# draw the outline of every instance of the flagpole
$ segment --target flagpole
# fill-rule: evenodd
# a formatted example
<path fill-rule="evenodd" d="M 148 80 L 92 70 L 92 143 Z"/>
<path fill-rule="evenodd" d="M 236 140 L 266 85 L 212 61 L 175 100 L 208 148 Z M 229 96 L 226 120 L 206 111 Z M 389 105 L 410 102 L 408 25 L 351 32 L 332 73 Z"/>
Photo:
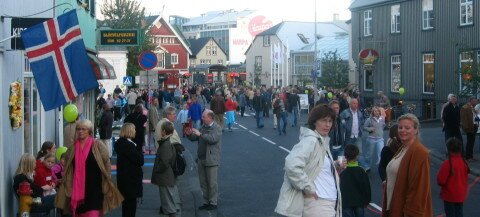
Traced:
<path fill-rule="evenodd" d="M 270 74 L 271 86 L 275 86 L 273 84 L 273 46 L 271 42 L 270 45 L 270 56 L 271 62 L 270 66 L 271 64 Z"/>
<path fill-rule="evenodd" d="M 314 33 L 314 69 L 314 88 L 316 91 L 317 87 L 317 74 L 318 70 L 317 65 L 317 0 L 313 0 L 315 1 L 315 19 L 314 26 L 315 24 Z"/>

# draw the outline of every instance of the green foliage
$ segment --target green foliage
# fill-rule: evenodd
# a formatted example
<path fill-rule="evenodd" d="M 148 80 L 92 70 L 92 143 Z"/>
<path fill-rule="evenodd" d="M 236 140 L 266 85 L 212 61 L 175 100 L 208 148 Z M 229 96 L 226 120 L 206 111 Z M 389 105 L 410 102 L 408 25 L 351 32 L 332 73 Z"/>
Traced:
<path fill-rule="evenodd" d="M 145 8 L 141 6 L 140 2 L 133 0 L 106 0 L 102 6 L 101 11 L 105 18 L 104 25 L 113 29 L 139 29 L 139 46 L 128 47 L 128 54 L 127 75 L 132 76 L 138 75 L 140 70 L 142 70 L 138 64 L 138 57 L 141 52 L 148 50 L 152 50 L 156 47 L 150 40 L 150 36 L 147 31 L 149 26 L 145 25 Z"/>
<path fill-rule="evenodd" d="M 342 60 L 338 54 L 337 50 L 333 52 L 332 51 L 325 53 L 322 59 L 322 77 L 318 78 L 321 83 L 321 86 L 325 86 L 335 88 L 345 88 L 348 84 L 348 70 L 349 72 L 348 60 Z"/>

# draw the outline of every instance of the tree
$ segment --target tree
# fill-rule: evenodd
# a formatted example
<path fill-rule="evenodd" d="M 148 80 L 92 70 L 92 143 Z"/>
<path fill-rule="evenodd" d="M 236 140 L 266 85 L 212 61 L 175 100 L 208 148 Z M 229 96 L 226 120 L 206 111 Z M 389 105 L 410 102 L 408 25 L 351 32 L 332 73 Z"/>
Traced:
<path fill-rule="evenodd" d="M 156 47 L 151 43 L 149 35 L 147 31 L 148 26 L 144 25 L 145 15 L 145 8 L 140 5 L 140 3 L 135 0 L 106 0 L 102 6 L 101 11 L 105 18 L 104 21 L 104 25 L 114 29 L 139 29 L 139 46 L 128 47 L 128 55 L 127 75 L 133 76 L 138 75 L 138 73 L 141 69 L 138 64 L 137 58 L 142 51 L 151 50 Z"/>
<path fill-rule="evenodd" d="M 325 86 L 335 88 L 345 88 L 348 84 L 348 69 L 349 71 L 348 61 L 341 59 L 336 49 L 334 52 L 330 51 L 330 52 L 324 54 L 324 58 L 322 58 L 322 74 L 319 80 L 322 86 Z"/>

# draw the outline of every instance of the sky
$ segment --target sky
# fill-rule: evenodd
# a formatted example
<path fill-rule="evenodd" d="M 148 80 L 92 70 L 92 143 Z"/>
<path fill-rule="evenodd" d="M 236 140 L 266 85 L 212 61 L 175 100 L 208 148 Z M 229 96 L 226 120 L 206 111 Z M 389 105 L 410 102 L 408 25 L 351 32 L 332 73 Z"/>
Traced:
<path fill-rule="evenodd" d="M 147 14 L 155 15 L 159 14 L 163 9 L 166 16 L 173 15 L 178 15 L 186 17 L 196 17 L 203 13 L 210 11 L 224 10 L 233 9 L 239 11 L 246 9 L 258 10 L 268 14 L 273 13 L 283 19 L 283 21 L 308 21 L 313 22 L 315 19 L 315 1 L 317 2 L 317 21 L 332 21 L 334 12 L 339 14 L 341 20 L 346 20 L 350 19 L 350 11 L 348 10 L 351 0 L 297 0 L 292 1 L 286 0 L 137 0 L 146 8 Z"/>

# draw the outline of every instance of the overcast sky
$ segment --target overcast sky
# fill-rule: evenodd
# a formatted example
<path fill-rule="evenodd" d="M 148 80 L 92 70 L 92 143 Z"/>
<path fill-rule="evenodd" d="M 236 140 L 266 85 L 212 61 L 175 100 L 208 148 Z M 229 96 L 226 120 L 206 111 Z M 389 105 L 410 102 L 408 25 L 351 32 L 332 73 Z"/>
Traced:
<path fill-rule="evenodd" d="M 238 11 L 246 9 L 252 9 L 261 11 L 269 14 L 274 13 L 285 21 L 314 21 L 315 9 L 315 0 L 296 0 L 292 1 L 286 0 L 204 0 L 139 0 L 146 9 L 148 14 L 159 14 L 162 10 L 164 4 L 165 6 L 164 11 L 166 16 L 173 15 L 178 15 L 188 17 L 196 17 L 203 13 L 210 11 L 234 9 Z M 317 0 L 317 21 L 331 21 L 334 13 L 338 13 L 343 21 L 350 19 L 350 13 L 348 9 L 351 0 Z"/>

